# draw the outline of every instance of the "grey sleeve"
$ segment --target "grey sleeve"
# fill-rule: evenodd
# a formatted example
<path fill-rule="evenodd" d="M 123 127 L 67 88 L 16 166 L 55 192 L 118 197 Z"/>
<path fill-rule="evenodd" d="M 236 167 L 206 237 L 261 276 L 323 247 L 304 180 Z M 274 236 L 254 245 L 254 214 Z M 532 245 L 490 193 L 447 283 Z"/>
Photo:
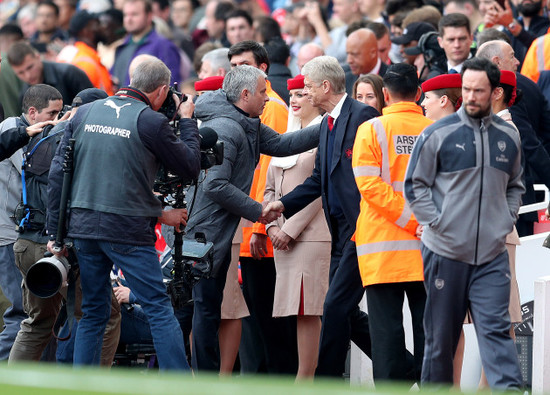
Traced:
<path fill-rule="evenodd" d="M 262 208 L 261 204 L 255 201 L 244 192 L 231 183 L 232 176 L 234 171 L 242 171 L 242 169 L 237 169 L 234 167 L 237 156 L 239 152 L 239 145 L 237 139 L 231 138 L 223 138 L 224 144 L 224 159 L 221 165 L 215 166 L 208 170 L 203 186 L 205 195 L 210 199 L 231 213 L 247 219 L 254 222 L 261 216 Z"/>
<path fill-rule="evenodd" d="M 267 155 L 280 157 L 292 155 L 300 153 L 318 146 L 320 130 L 320 124 L 307 127 L 298 131 L 281 134 L 262 124 L 260 127 L 260 152 Z"/>
<path fill-rule="evenodd" d="M 523 168 L 521 164 L 522 162 L 522 150 L 519 141 L 515 141 L 518 148 L 518 154 L 515 161 L 514 165 L 513 172 L 508 182 L 506 193 L 506 197 L 511 216 L 515 219 L 519 218 L 518 217 L 518 212 L 521 205 L 521 197 L 525 192 L 525 187 L 523 181 Z"/>

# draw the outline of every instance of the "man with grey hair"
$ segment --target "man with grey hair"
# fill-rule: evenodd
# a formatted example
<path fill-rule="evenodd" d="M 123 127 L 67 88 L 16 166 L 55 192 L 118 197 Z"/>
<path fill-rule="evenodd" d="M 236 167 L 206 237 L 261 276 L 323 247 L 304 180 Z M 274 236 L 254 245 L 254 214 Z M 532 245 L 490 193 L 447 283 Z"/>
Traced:
<path fill-rule="evenodd" d="M 228 56 L 229 48 L 219 48 L 206 53 L 202 58 L 201 68 L 199 72 L 198 76 L 201 80 L 208 77 L 215 76 L 225 76 L 230 69 L 231 69 L 231 65 L 229 61 Z"/>
<path fill-rule="evenodd" d="M 496 64 L 501 70 L 506 70 L 516 72 L 520 62 L 515 56 L 514 50 L 510 44 L 501 40 L 491 40 L 480 45 L 476 53 L 477 57 L 485 58 Z"/>
<path fill-rule="evenodd" d="M 201 127 L 210 127 L 218 133 L 218 139 L 224 142 L 224 163 L 208 170 L 198 187 L 194 208 L 186 230 L 190 238 L 197 232 L 203 232 L 208 240 L 214 242 L 214 272 L 212 278 L 200 280 L 193 290 L 194 309 L 193 324 L 193 353 L 192 360 L 194 371 L 219 371 L 218 331 L 221 314 L 221 305 L 226 276 L 230 262 L 232 241 L 241 217 L 252 222 L 269 223 L 279 215 L 262 216 L 262 204 L 249 197 L 254 174 L 260 155 L 285 156 L 299 153 L 317 146 L 319 139 L 319 126 L 314 126 L 295 133 L 281 135 L 261 123 L 259 118 L 268 99 L 266 92 L 266 74 L 258 68 L 245 65 L 233 68 L 225 77 L 222 90 L 204 93 L 196 102 L 195 116 L 202 121 Z"/>
<path fill-rule="evenodd" d="M 283 212 L 287 218 L 298 212 L 318 197 L 322 197 L 323 207 L 332 237 L 332 244 L 329 289 L 324 303 L 318 365 L 315 375 L 341 377 L 344 371 L 347 352 L 350 338 L 368 355 L 370 355 L 370 339 L 367 315 L 359 309 L 358 305 L 364 293 L 360 277 L 355 242 L 350 239 L 355 232 L 356 224 L 360 209 L 361 196 L 355 182 L 351 161 L 354 141 L 357 129 L 363 122 L 379 115 L 375 109 L 351 99 L 345 92 L 345 74 L 335 57 L 321 56 L 313 59 L 304 65 L 303 70 L 305 88 L 303 92 L 314 106 L 323 109 L 328 115 L 322 122 L 319 148 L 313 173 L 304 183 L 279 200 L 271 203 L 264 210 L 264 215 L 273 212 Z"/>
<path fill-rule="evenodd" d="M 116 95 L 83 106 L 68 123 L 50 170 L 48 192 L 48 235 L 56 235 L 58 225 L 60 196 L 62 185 L 62 161 L 70 139 L 75 139 L 73 177 L 70 202 L 70 220 L 67 235 L 73 239 L 80 268 L 82 293 L 82 318 L 77 329 L 74 352 L 74 365 L 98 365 L 103 335 L 110 312 L 111 286 L 109 275 L 114 264 L 122 270 L 130 288 L 140 302 L 149 322 L 160 369 L 188 369 L 182 332 L 167 294 L 154 245 L 156 240 L 154 227 L 157 221 L 176 227 L 186 223 L 187 210 L 162 211 L 161 203 L 152 192 L 155 178 L 161 163 L 175 173 L 187 179 L 197 178 L 200 168 L 199 137 L 196 122 L 190 118 L 195 107 L 190 99 L 178 107 L 180 137 L 178 138 L 165 115 L 157 112 L 167 97 L 171 74 L 165 64 L 157 59 L 146 59 L 136 67 L 132 77 L 132 85 L 119 90 Z M 50 251 L 55 253 L 52 241 L 47 244 Z M 174 94 L 174 99 L 179 105 L 179 100 Z"/>

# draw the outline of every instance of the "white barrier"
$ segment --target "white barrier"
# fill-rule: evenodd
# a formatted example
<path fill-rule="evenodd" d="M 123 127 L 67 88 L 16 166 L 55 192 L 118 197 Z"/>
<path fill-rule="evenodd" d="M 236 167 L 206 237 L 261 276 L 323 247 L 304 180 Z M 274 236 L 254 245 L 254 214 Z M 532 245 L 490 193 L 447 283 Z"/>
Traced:
<path fill-rule="evenodd" d="M 538 279 L 535 283 L 534 316 L 533 353 L 533 372 L 532 393 L 537 394 L 550 393 L 550 351 L 550 313 L 548 307 L 550 304 L 550 276 L 546 276 Z"/>

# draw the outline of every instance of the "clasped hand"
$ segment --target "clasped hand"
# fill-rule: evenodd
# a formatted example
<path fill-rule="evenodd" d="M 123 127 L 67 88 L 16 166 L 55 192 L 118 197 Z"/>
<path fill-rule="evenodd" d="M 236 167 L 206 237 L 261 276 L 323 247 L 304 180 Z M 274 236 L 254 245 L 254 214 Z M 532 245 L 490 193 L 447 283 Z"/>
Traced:
<path fill-rule="evenodd" d="M 289 243 L 294 239 L 278 227 L 277 226 L 273 226 L 268 229 L 268 234 L 271 240 L 273 246 L 276 250 L 285 251 L 289 251 Z"/>
<path fill-rule="evenodd" d="M 284 207 L 281 201 L 273 201 L 264 206 L 261 216 L 259 217 L 257 221 L 265 225 L 269 224 L 279 218 L 284 210 Z"/>

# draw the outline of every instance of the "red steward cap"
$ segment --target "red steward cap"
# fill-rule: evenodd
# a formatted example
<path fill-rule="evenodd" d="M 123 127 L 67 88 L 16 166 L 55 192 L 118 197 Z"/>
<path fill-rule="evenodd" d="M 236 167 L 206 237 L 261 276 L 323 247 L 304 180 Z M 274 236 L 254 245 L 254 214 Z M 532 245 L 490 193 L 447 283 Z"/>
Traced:
<path fill-rule="evenodd" d="M 287 80 L 287 86 L 288 90 L 299 89 L 303 89 L 304 87 L 304 76 L 300 74 L 293 78 Z"/>
<path fill-rule="evenodd" d="M 217 90 L 222 88 L 224 77 L 222 76 L 211 76 L 213 77 L 208 77 L 202 80 L 195 82 L 194 86 L 196 91 L 212 91 Z"/>
<path fill-rule="evenodd" d="M 514 72 L 503 70 L 501 70 L 501 72 L 500 83 L 516 87 L 516 76 Z"/>
<path fill-rule="evenodd" d="M 427 92 L 440 89 L 457 88 L 461 88 L 462 84 L 461 75 L 457 73 L 453 74 L 442 74 L 438 76 L 431 78 L 423 83 L 422 83 L 421 87 L 423 92 Z"/>

